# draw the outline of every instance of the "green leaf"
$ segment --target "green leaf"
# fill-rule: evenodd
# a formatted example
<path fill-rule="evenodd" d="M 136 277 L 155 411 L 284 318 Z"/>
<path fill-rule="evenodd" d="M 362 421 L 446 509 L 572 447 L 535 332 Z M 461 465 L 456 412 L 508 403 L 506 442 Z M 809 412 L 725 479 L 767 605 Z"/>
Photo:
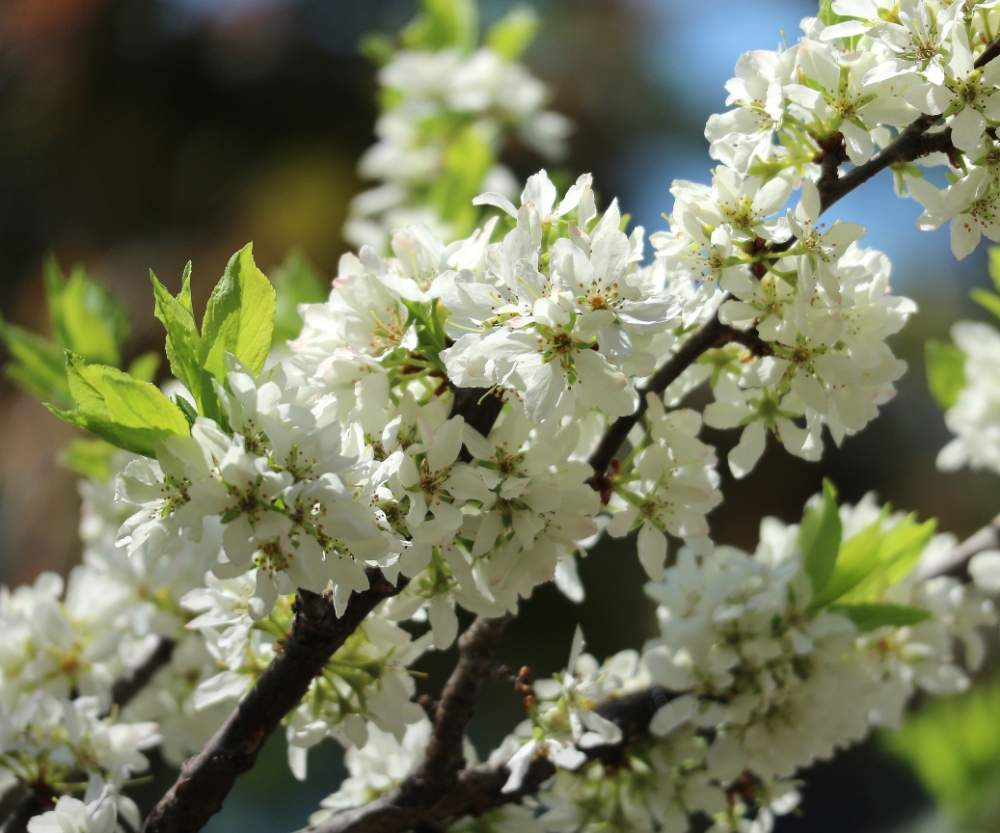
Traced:
<path fill-rule="evenodd" d="M 910 514 L 899 523 L 883 533 L 875 554 L 876 568 L 852 589 L 840 597 L 841 602 L 856 602 L 875 601 L 883 597 L 886 591 L 903 580 L 913 571 L 936 529 L 937 522 L 933 519 L 917 524 L 915 514 Z"/>
<path fill-rule="evenodd" d="M 477 11 L 475 0 L 422 0 L 422 13 L 402 32 L 402 41 L 407 47 L 415 49 L 438 50 L 450 48 L 465 50 L 471 49 L 475 42 L 478 29 Z"/>
<path fill-rule="evenodd" d="M 984 289 L 975 289 L 971 294 L 971 298 L 994 315 L 1000 318 L 1000 296 Z"/>
<path fill-rule="evenodd" d="M 487 138 L 476 125 L 470 125 L 459 133 L 448 145 L 444 153 L 442 172 L 435 178 L 428 199 L 442 218 L 460 230 L 472 229 L 479 215 L 479 211 L 472 203 L 472 199 L 479 193 L 484 177 L 495 162 L 492 148 Z"/>
<path fill-rule="evenodd" d="M 824 590 L 813 602 L 813 609 L 819 609 L 834 602 L 855 603 L 879 601 L 888 589 L 906 577 L 912 571 L 936 528 L 936 521 L 931 520 L 919 525 L 912 514 L 886 529 L 887 508 L 880 518 L 844 543 L 838 553 L 835 570 Z"/>
<path fill-rule="evenodd" d="M 149 351 L 136 357 L 129 365 L 127 372 L 138 380 L 153 383 L 161 363 L 161 355 L 154 351 Z"/>
<path fill-rule="evenodd" d="M 937 698 L 908 718 L 902 730 L 887 737 L 890 748 L 910 763 L 939 806 L 961 823 L 961 829 L 980 831 L 995 830 L 1000 813 L 1000 734 L 997 730 L 997 716 L 1000 712 L 1000 680 L 978 681 L 966 694 L 945 698 Z"/>
<path fill-rule="evenodd" d="M 201 339 L 194 319 L 190 284 L 192 264 L 188 263 L 184 271 L 181 291 L 174 297 L 151 270 L 150 277 L 154 294 L 154 315 L 163 325 L 166 331 L 165 351 L 173 375 L 197 395 L 201 376 Z"/>
<path fill-rule="evenodd" d="M 802 555 L 804 569 L 810 580 L 814 596 L 818 596 L 825 588 L 834 572 L 842 536 L 842 527 L 837 502 L 837 490 L 830 481 L 824 479 L 822 499 L 819 504 L 807 509 L 801 523 L 799 534 L 799 544 Z"/>
<path fill-rule="evenodd" d="M 47 399 L 63 405 L 69 405 L 71 401 L 65 373 L 63 353 L 57 345 L 22 328 L 8 323 L 0 319 L 0 338 L 11 357 L 4 369 L 5 375 L 25 391 L 41 399 Z"/>
<path fill-rule="evenodd" d="M 822 23 L 827 26 L 830 26 L 850 19 L 849 17 L 843 16 L 836 13 L 833 9 L 833 0 L 820 0 L 819 4 L 818 15 L 817 15 Z"/>
<path fill-rule="evenodd" d="M 286 258 L 275 277 L 274 282 L 277 295 L 274 334 L 274 343 L 281 343 L 296 338 L 302 330 L 302 319 L 299 313 L 299 305 L 306 303 L 319 303 L 325 301 L 330 291 L 329 282 L 324 282 L 316 271 L 302 254 L 292 251 Z"/>
<path fill-rule="evenodd" d="M 231 258 L 222 277 L 210 296 L 203 320 L 199 356 L 201 367 L 224 385 L 227 369 L 224 355 L 231 353 L 254 374 L 258 373 L 263 367 L 271 346 L 276 307 L 275 289 L 253 261 L 252 244 L 248 244 Z"/>
<path fill-rule="evenodd" d="M 165 350 L 172 374 L 191 392 L 201 413 L 220 423 L 224 422 L 224 413 L 210 374 L 203 367 L 203 344 L 194 319 L 191 286 L 192 263 L 188 262 L 183 271 L 181 288 L 176 297 L 161 283 L 154 273 L 150 273 L 154 294 L 154 315 L 163 324 L 167 334 Z"/>
<path fill-rule="evenodd" d="M 539 26 L 538 16 L 531 8 L 522 6 L 513 9 L 489 29 L 485 36 L 485 44 L 507 60 L 514 61 L 519 59 L 536 36 Z"/>
<path fill-rule="evenodd" d="M 121 350 L 128 333 L 128 322 L 124 309 L 109 291 L 89 278 L 83 268 L 75 267 L 67 281 L 53 258 L 48 260 L 45 269 L 46 292 L 50 318 L 59 345 L 84 357 L 89 361 L 118 365 L 121 361 Z"/>
<path fill-rule="evenodd" d="M 990 246 L 988 251 L 989 261 L 989 274 L 998 292 L 1000 292 L 1000 246 Z"/>
<path fill-rule="evenodd" d="M 928 385 L 934 398 L 943 409 L 951 408 L 956 402 L 961 391 L 965 386 L 965 355 L 956 345 L 936 340 L 929 340 L 925 346 L 926 369 Z"/>
<path fill-rule="evenodd" d="M 395 53 L 395 45 L 392 39 L 385 34 L 375 33 L 368 33 L 359 39 L 358 48 L 361 55 L 377 66 L 383 66 L 390 62 Z"/>
<path fill-rule="evenodd" d="M 198 412 L 188 399 L 182 396 L 177 395 L 172 398 L 174 402 L 183 413 L 188 422 L 189 426 L 193 425 L 198 416 Z"/>
<path fill-rule="evenodd" d="M 116 450 L 113 446 L 101 439 L 78 439 L 73 441 L 61 452 L 60 461 L 63 466 L 79 476 L 101 482 L 109 480 L 112 473 L 112 460 Z"/>
<path fill-rule="evenodd" d="M 921 608 L 890 603 L 874 602 L 873 603 L 839 604 L 831 606 L 830 611 L 846 616 L 862 632 L 868 632 L 885 626 L 900 627 L 917 624 L 932 617 L 930 612 Z"/>
<path fill-rule="evenodd" d="M 123 308 L 108 290 L 88 279 L 83 270 L 74 270 L 62 294 L 61 313 L 67 347 L 91 361 L 118 366 L 122 359 L 121 350 L 128 333 L 127 317 Z"/>
<path fill-rule="evenodd" d="M 169 436 L 189 434 L 189 424 L 180 409 L 152 384 L 138 380 L 118 369 L 104 365 L 89 364 L 80 356 L 67 351 L 66 358 L 66 371 L 70 392 L 76 404 L 73 410 L 65 410 L 49 405 L 50 410 L 65 421 L 87 430 L 117 447 L 148 456 L 154 456 L 157 445 Z"/>

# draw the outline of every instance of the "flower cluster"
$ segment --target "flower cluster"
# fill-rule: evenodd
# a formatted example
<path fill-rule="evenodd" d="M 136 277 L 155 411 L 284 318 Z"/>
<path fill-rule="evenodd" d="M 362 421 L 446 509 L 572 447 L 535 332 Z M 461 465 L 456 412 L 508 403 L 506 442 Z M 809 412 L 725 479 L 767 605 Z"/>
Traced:
<path fill-rule="evenodd" d="M 981 590 L 965 587 L 949 577 L 920 582 L 911 571 L 919 562 L 931 563 L 955 545 L 952 536 L 917 535 L 911 518 L 880 508 L 870 496 L 856 506 L 841 506 L 843 573 L 834 572 L 827 587 L 818 592 L 810 575 L 800 527 L 765 518 L 755 553 L 720 546 L 703 556 L 687 549 L 648 591 L 657 604 L 660 632 L 638 655 L 626 651 L 601 665 L 581 655 L 579 633 L 568 668 L 557 680 L 536 683 L 534 717 L 496 753 L 511 771 L 508 787 L 515 790 L 534 757 L 547 756 L 560 770 L 537 797 L 540 813 L 526 829 L 540 832 L 657 829 L 680 833 L 689 829 L 691 816 L 702 814 L 714 819 L 713 831 L 767 830 L 772 818 L 796 807 L 795 775 L 806 766 L 864 738 L 876 726 L 898 726 L 907 703 L 917 691 L 940 693 L 964 690 L 969 678 L 956 662 L 955 637 L 963 639 L 966 666 L 973 669 L 983 660 L 983 629 L 998 623 L 994 605 Z M 651 723 L 652 739 L 628 745 L 628 755 L 610 767 L 593 751 L 619 743 L 622 731 L 594 708 L 652 683 L 651 696 L 662 702 Z M 860 579 L 853 552 L 869 549 L 879 539 L 893 566 Z M 910 541 L 909 552 L 901 554 L 900 541 Z"/>
<path fill-rule="evenodd" d="M 803 22 L 805 37 L 793 46 L 777 52 L 753 51 L 739 60 L 736 77 L 727 83 L 729 112 L 710 118 L 706 131 L 713 157 L 737 172 L 750 175 L 809 174 L 820 153 L 841 152 L 856 166 L 867 162 L 899 132 L 915 122 L 930 130 L 919 166 L 944 166 L 951 182 L 943 190 L 932 185 L 916 165 L 900 166 L 897 183 L 925 207 L 919 226 L 932 229 L 950 221 L 954 254 L 963 259 L 977 246 L 983 234 L 995 241 L 1000 233 L 996 217 L 996 146 L 992 128 L 1000 117 L 1000 66 L 983 55 L 995 36 L 1000 13 L 994 2 L 947 2 L 943 0 L 834 0 L 826 12 Z"/>
<path fill-rule="evenodd" d="M 380 608 L 331 656 L 295 710 L 285 719 L 289 765 L 294 775 L 301 780 L 306 778 L 308 750 L 330 736 L 349 747 L 365 745 L 371 727 L 403 737 L 408 727 L 424 716 L 420 707 L 411 702 L 415 687 L 408 668 L 425 649 L 428 639 L 413 640 L 409 634 L 386 617 Z M 184 607 L 196 615 L 188 626 L 201 636 L 218 673 L 204 677 L 191 694 L 193 714 L 228 712 L 249 689 L 272 660 L 291 631 L 292 619 L 291 596 L 283 596 L 265 618 L 255 618 L 255 578 L 249 574 L 222 580 L 209 575 L 206 588 L 194 589 L 181 600 Z"/>
<path fill-rule="evenodd" d="M 280 594 L 292 593 L 298 586 L 321 593 L 332 584 L 337 611 L 342 611 L 351 593 L 368 587 L 364 564 L 377 564 L 389 554 L 400 548 L 383 516 L 371 509 L 367 482 L 355 459 L 341 456 L 341 433 L 337 425 L 326 425 L 323 413 L 297 401 L 300 388 L 280 366 L 258 381 L 238 366 L 228 376 L 231 393 L 226 399 L 229 434 L 208 418 L 196 419 L 189 437 L 175 437 L 162 444 L 156 461 L 144 458 L 129 462 L 120 480 L 119 499 L 133 506 L 134 513 L 122 527 L 118 543 L 131 553 L 152 551 L 165 556 L 196 541 L 208 556 L 201 566 L 222 577 L 240 576 L 252 571 L 256 578 L 253 613 L 258 618 L 268 615 Z"/>
<path fill-rule="evenodd" d="M 952 334 L 955 344 L 964 356 L 963 384 L 956 400 L 946 413 L 946 424 L 955 437 L 941 451 L 938 457 L 938 466 L 946 470 L 954 470 L 966 465 L 1000 473 L 1000 372 L 1000 333 L 991 325 L 975 322 L 960 322 L 953 327 Z"/>
<path fill-rule="evenodd" d="M 571 124 L 563 115 L 544 109 L 549 96 L 546 87 L 516 60 L 536 26 L 532 13 L 518 8 L 491 31 L 513 34 L 506 44 L 488 34 L 487 43 L 473 50 L 461 43 L 406 43 L 389 57 L 377 74 L 383 111 L 375 125 L 377 141 L 360 159 L 359 172 L 364 178 L 379 183 L 355 197 L 344 233 L 351 244 L 384 248 L 395 229 L 418 223 L 426 225 L 443 238 L 466 232 L 471 207 L 455 197 L 470 184 L 510 193 L 517 191 L 513 174 L 497 160 L 507 139 L 513 136 L 548 158 L 561 157 Z"/>
<path fill-rule="evenodd" d="M 32 833 L 69 829 L 98 833 L 138 824 L 121 788 L 147 764 L 142 752 L 155 744 L 175 764 L 198 748 L 298 633 L 294 604 L 320 593 L 338 618 L 375 580 L 387 595 L 336 649 L 284 720 L 291 771 L 304 779 L 308 749 L 331 737 L 346 747 L 350 779 L 324 803 L 323 816 L 360 805 L 402 784 L 419 766 L 433 731 L 415 697 L 418 658 L 455 643 L 461 616 L 511 614 L 547 581 L 582 601 L 575 562 L 603 534 L 635 537 L 660 626 L 645 648 L 595 661 L 576 632 L 566 669 L 536 683 L 518 677 L 528 719 L 481 765 L 506 779 L 497 807 L 452 829 L 555 833 L 646 830 L 683 833 L 697 814 L 711 818 L 712 832 L 762 831 L 796 804 L 795 774 L 881 726 L 895 726 L 915 693 L 960 691 L 983 656 L 982 629 L 997 621 L 988 593 L 1000 591 L 1000 554 L 986 551 L 970 563 L 976 587 L 945 578 L 919 580 L 918 562 L 937 559 L 955 541 L 870 500 L 838 509 L 832 487 L 808 506 L 800 526 L 766 519 L 754 554 L 712 543 L 707 515 L 722 501 L 716 451 L 701 435 L 703 426 L 741 431 L 727 462 L 734 477 L 750 474 L 772 434 L 792 455 L 819 460 L 826 430 L 837 444 L 875 419 L 905 368 L 888 343 L 917 308 L 891 292 L 889 259 L 860 245 L 863 228 L 820 219 L 842 188 L 841 164 L 869 164 L 892 143 L 897 184 L 925 205 L 922 228 L 952 221 L 952 248 L 960 258 L 997 229 L 1000 105 L 990 40 L 1000 28 L 1000 2 L 832 0 L 793 47 L 743 56 L 728 87 L 727 111 L 708 120 L 712 184 L 675 181 L 667 228 L 652 234 L 653 258 L 615 199 L 599 202 L 589 173 L 570 181 L 540 170 L 517 192 L 497 158 L 512 131 L 543 152 L 557 152 L 567 124 L 544 109 L 545 89 L 516 61 L 532 27 L 521 12 L 500 22 L 479 48 L 469 3 L 430 3 L 382 65 L 383 113 L 361 173 L 382 183 L 358 197 L 346 232 L 361 248 L 342 257 L 327 300 L 301 306 L 303 326 L 286 350 L 270 352 L 276 295 L 247 247 L 233 257 L 197 324 L 188 277 L 176 298 L 153 280 L 173 381 L 164 389 L 71 352 L 56 414 L 116 447 L 112 476 L 84 484 L 83 563 L 62 580 L 45 574 L 32 586 L 0 591 L 0 773 L 48 791 L 50 809 L 30 823 Z M 955 331 L 966 374 L 947 418 L 957 438 L 941 455 L 942 464 L 1000 468 L 997 331 L 963 323 Z M 164 646 L 173 650 L 144 691 L 120 698 L 113 683 Z M 643 738 L 614 718 L 616 702 L 646 695 L 658 707 Z M 557 774 L 526 804 L 499 806 L 527 785 L 542 757 Z M 948 169 L 943 191 L 922 177 L 918 164 Z M 684 545 L 671 557 L 668 536 Z"/>

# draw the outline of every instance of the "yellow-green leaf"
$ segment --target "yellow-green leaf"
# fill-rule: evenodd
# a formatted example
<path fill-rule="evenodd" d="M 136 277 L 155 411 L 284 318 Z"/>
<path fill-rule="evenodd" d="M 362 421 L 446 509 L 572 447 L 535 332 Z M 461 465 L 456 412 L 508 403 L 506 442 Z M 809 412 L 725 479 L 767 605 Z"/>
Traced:
<path fill-rule="evenodd" d="M 271 346 L 276 306 L 275 289 L 253 260 L 252 244 L 248 244 L 230 259 L 223 276 L 213 291 L 208 303 L 203 320 L 200 347 L 200 366 L 224 384 L 227 371 L 225 356 L 230 352 L 253 373 L 259 372 L 263 367 Z"/>
<path fill-rule="evenodd" d="M 492 26 L 485 35 L 485 44 L 503 57 L 510 61 L 518 60 L 536 36 L 539 25 L 539 18 L 532 8 L 520 6 L 514 9 Z"/>
<path fill-rule="evenodd" d="M 872 602 L 853 604 L 838 604 L 831 606 L 830 611 L 846 616 L 861 632 L 868 632 L 885 626 L 902 627 L 917 624 L 930 618 L 930 612 L 922 608 L 883 602 Z"/>
<path fill-rule="evenodd" d="M 799 532 L 799 544 L 802 555 L 803 567 L 810 580 L 814 595 L 817 596 L 824 590 L 833 574 L 841 543 L 842 529 L 837 502 L 837 490 L 830 481 L 824 479 L 822 499 L 819 504 L 808 508 L 802 520 Z"/>
<path fill-rule="evenodd" d="M 965 386 L 965 355 L 956 345 L 936 340 L 926 342 L 925 351 L 927 379 L 930 390 L 935 399 L 942 408 L 947 409 L 954 405 L 961 391 Z"/>
<path fill-rule="evenodd" d="M 154 385 L 139 380 L 120 370 L 106 365 L 88 364 L 82 357 L 68 352 L 66 358 L 66 372 L 71 395 L 76 404 L 75 409 L 67 410 L 49 406 L 50 410 L 65 421 L 87 430 L 117 447 L 148 456 L 154 456 L 157 444 L 171 435 L 185 435 L 189 433 L 189 425 L 181 410 Z"/>

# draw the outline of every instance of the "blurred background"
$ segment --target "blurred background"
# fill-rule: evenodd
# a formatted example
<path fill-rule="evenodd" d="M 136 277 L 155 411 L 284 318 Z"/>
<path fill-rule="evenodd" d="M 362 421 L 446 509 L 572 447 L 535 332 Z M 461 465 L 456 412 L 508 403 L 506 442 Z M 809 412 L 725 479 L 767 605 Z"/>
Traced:
<path fill-rule="evenodd" d="M 357 157 L 373 140 L 375 72 L 356 49 L 360 36 L 373 31 L 394 31 L 415 13 L 413 0 L 4 0 L 0 5 L 0 310 L 5 318 L 34 330 L 46 328 L 41 265 L 50 252 L 66 267 L 81 262 L 127 303 L 131 321 L 130 354 L 160 346 L 147 277 L 149 268 L 174 287 L 186 260 L 193 260 L 196 291 L 207 294 L 232 251 L 253 239 L 258 263 L 268 272 L 295 245 L 328 277 L 334 276 L 348 200 L 363 186 L 354 172 Z M 740 52 L 796 40 L 799 18 L 815 12 L 815 0 L 715 0 L 703 4 L 666 0 L 530 0 L 544 24 L 525 61 L 553 90 L 553 107 L 576 122 L 567 172 L 592 171 L 604 196 L 617 195 L 636 221 L 655 231 L 670 203 L 668 185 L 674 177 L 707 180 L 710 163 L 702 132 L 707 115 L 722 109 L 725 83 Z M 996 514 L 1000 484 L 988 475 L 937 473 L 933 459 L 946 440 L 942 416 L 925 387 L 922 348 L 927 337 L 943 337 L 958 317 L 986 317 L 966 298 L 972 285 L 987 285 L 985 249 L 958 265 L 951 257 L 946 232 L 918 233 L 916 203 L 894 199 L 891 182 L 883 176 L 839 204 L 832 213 L 868 226 L 867 242 L 892 256 L 896 291 L 916 299 L 922 311 L 894 344 L 911 366 L 897 397 L 867 431 L 828 454 L 822 465 L 807 465 L 774 448 L 748 481 L 723 483 L 727 501 L 711 518 L 716 540 L 753 548 L 762 515 L 797 521 L 804 501 L 828 475 L 851 502 L 871 488 L 894 505 L 941 519 L 941 528 L 964 536 Z M 79 557 L 75 479 L 58 465 L 58 453 L 71 431 L 5 381 L 0 388 L 0 580 L 7 585 L 30 581 L 42 570 L 66 571 Z M 536 594 L 506 641 L 505 660 L 513 667 L 529 663 L 542 677 L 564 662 L 575 622 L 581 622 L 596 655 L 640 644 L 652 627 L 651 606 L 642 602 L 640 569 L 629 550 L 608 546 L 597 549 L 581 567 L 590 599 L 579 609 L 548 589 Z M 781 821 L 779 831 L 948 831 L 951 823 L 936 811 L 912 772 L 875 740 L 807 773 L 804 814 Z M 340 776 L 337 751 L 331 747 L 311 761 L 309 785 L 295 784 L 285 765 L 281 737 L 258 769 L 242 780 L 212 830 L 279 831 L 299 827 Z M 476 736 L 483 752 L 517 719 L 517 700 L 499 683 L 490 689 Z M 511 3 L 483 1 L 486 22 L 509 10 Z M 427 662 L 432 684 L 447 666 L 448 657 Z M 734 437 L 711 433 L 723 455 Z M 517 175 L 533 172 L 528 158 Z"/>

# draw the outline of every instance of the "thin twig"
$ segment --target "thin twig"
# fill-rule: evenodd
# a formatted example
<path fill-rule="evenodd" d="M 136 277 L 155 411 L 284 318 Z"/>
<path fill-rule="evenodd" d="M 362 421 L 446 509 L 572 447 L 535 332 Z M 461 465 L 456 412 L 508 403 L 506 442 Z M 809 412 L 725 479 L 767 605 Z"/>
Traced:
<path fill-rule="evenodd" d="M 445 825 L 466 816 L 476 816 L 535 794 L 556 771 L 550 760 L 539 756 L 531 763 L 519 790 L 503 794 L 502 789 L 509 774 L 505 764 L 487 764 L 465 769 L 458 774 L 447 789 L 428 794 L 405 789 L 404 785 L 359 808 L 334 814 L 318 824 L 299 833 L 402 833 L 416 825 Z M 658 709 L 672 699 L 672 693 L 665 688 L 654 686 L 603 703 L 597 709 L 598 713 L 616 723 L 622 729 L 623 743 L 583 750 L 591 760 L 600 760 L 612 766 L 620 763 L 630 744 L 645 736 L 650 722 Z M 993 521 L 955 547 L 947 558 L 929 565 L 919 573 L 919 579 L 925 580 L 944 575 L 965 576 L 969 560 L 979 552 L 1000 547 L 1000 514 Z"/>
<path fill-rule="evenodd" d="M 1000 549 L 1000 514 L 988 524 L 971 535 L 954 548 L 946 557 L 924 565 L 917 574 L 922 581 L 940 576 L 949 576 L 965 580 L 969 578 L 968 571 L 969 561 L 976 555 L 986 550 Z"/>
<path fill-rule="evenodd" d="M 142 662 L 119 677 L 113 684 L 111 690 L 111 705 L 121 708 L 127 705 L 146 685 L 159 670 L 169 663 L 176 646 L 175 640 L 167 637 L 160 637 Z"/>
<path fill-rule="evenodd" d="M 686 339 L 677 352 L 640 388 L 638 408 L 634 413 L 620 417 L 612 423 L 591 455 L 589 461 L 595 473 L 591 483 L 600 489 L 606 471 L 631 430 L 641 418 L 647 408 L 646 395 L 650 393 L 661 394 L 708 349 L 723 345 L 732 339 L 736 331 L 721 323 L 717 315 Z"/>
<path fill-rule="evenodd" d="M 186 766 L 181 777 L 147 821 L 145 831 L 195 831 L 215 812 L 238 774 L 251 765 L 261 744 L 284 714 L 295 705 L 330 654 L 319 661 L 313 650 L 302 664 L 288 659 L 296 633 L 295 629 L 289 643 L 248 696 L 202 753 Z M 471 813 L 478 814 L 513 799 L 499 793 L 505 767 L 465 770 L 455 778 L 444 779 L 452 785 L 433 807 L 405 807 L 392 804 L 392 793 L 358 811 L 359 827 L 339 813 L 334 819 L 344 819 L 338 826 L 327 824 L 319 828 L 327 832 L 386 833 L 436 824 Z M 727 328 L 715 317 L 689 338 L 645 385 L 637 412 L 614 422 L 591 457 L 595 487 L 601 489 L 606 470 L 631 429 L 641 417 L 646 407 L 644 393 L 660 393 L 705 351 L 726 341 Z M 897 162 L 910 161 L 931 151 L 925 135 L 939 119 L 923 115 L 901 133 L 897 140 L 870 161 L 840 177 L 831 156 L 826 161 L 821 199 L 823 210 L 874 175 Z M 460 413 L 482 433 L 488 434 L 500 411 L 501 401 L 492 396 L 482 407 L 481 392 L 457 392 L 453 413 Z M 358 616 L 350 616 L 352 608 L 359 608 L 362 595 L 353 597 L 343 620 L 334 621 L 353 630 L 375 603 Z M 436 755 L 446 771 L 454 766 L 455 754 L 449 740 Z M 1000 53 L 1000 41 L 991 45 L 976 63 L 980 67 Z M 287 665 L 297 685 L 283 688 L 280 704 L 272 702 L 285 679 Z M 545 781 L 548 762 L 541 759 L 530 769 Z M 247 736 L 245 712 L 256 716 L 248 722 L 264 735 Z M 215 748 L 231 746 L 233 755 L 217 755 Z M 268 693 L 259 692 L 266 678 Z M 652 699 L 647 691 L 645 705 Z"/>

